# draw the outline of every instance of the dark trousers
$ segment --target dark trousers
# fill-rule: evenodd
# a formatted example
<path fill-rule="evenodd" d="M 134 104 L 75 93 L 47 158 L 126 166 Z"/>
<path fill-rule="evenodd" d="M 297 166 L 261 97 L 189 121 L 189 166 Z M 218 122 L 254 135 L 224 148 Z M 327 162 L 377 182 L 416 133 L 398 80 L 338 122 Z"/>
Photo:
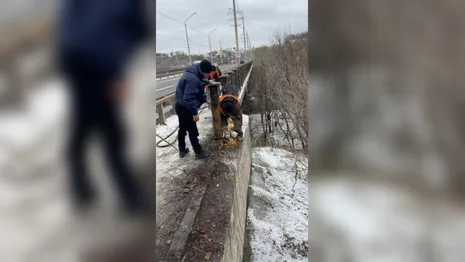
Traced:
<path fill-rule="evenodd" d="M 95 195 L 95 191 L 90 181 L 85 156 L 89 138 L 96 132 L 100 134 L 100 140 L 104 142 L 106 158 L 118 190 L 125 203 L 130 205 L 140 203 L 142 193 L 134 175 L 130 170 L 125 155 L 125 138 L 124 129 L 118 105 L 111 97 L 111 88 L 114 80 L 100 73 L 89 64 L 75 56 L 63 55 L 61 60 L 64 72 L 69 81 L 71 92 L 71 127 L 69 136 L 68 155 L 70 172 L 70 183 L 73 199 L 79 202 L 92 200 Z"/>
<path fill-rule="evenodd" d="M 195 153 L 200 153 L 202 150 L 201 146 L 200 146 L 198 138 L 199 134 L 196 123 L 193 119 L 192 113 L 186 108 L 176 102 L 175 106 L 175 110 L 179 120 L 178 140 L 178 144 L 179 150 L 185 150 L 186 146 L 185 138 L 188 132 L 190 141 Z"/>

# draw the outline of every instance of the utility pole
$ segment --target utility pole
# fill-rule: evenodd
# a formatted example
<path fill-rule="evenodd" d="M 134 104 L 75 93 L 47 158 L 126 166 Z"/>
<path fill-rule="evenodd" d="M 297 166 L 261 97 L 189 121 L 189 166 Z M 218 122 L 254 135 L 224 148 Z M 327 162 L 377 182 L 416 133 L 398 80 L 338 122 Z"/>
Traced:
<path fill-rule="evenodd" d="M 209 42 L 210 56 L 211 63 L 213 63 L 213 58 L 211 44 L 211 39 L 209 34 Z"/>
<path fill-rule="evenodd" d="M 253 57 L 252 56 L 250 49 L 250 41 L 249 34 L 249 30 L 246 31 L 247 43 L 247 50 L 250 52 L 248 53 L 249 59 Z"/>
<path fill-rule="evenodd" d="M 211 37 L 210 39 L 211 34 L 217 29 L 213 29 L 208 35 L 209 39 L 210 53 L 211 64 L 212 62 L 213 64 L 213 57 L 211 45 Z"/>
<path fill-rule="evenodd" d="M 225 37 L 224 37 L 219 40 L 221 55 L 221 64 L 223 64 L 223 50 L 221 42 Z"/>
<path fill-rule="evenodd" d="M 190 64 L 192 64 L 192 60 L 190 51 L 190 47 L 189 42 L 187 28 L 187 21 L 194 15 L 198 13 L 195 12 L 189 16 L 184 22 L 185 28 L 186 38 L 188 50 L 189 60 Z"/>
<path fill-rule="evenodd" d="M 251 57 L 251 51 L 250 44 L 250 40 L 248 32 L 248 30 L 246 31 L 247 43 L 247 48 L 249 51 L 249 60 Z"/>
<path fill-rule="evenodd" d="M 233 7 L 234 23 L 235 33 L 236 49 L 236 53 L 239 53 L 239 57 L 235 57 L 237 58 L 241 58 L 240 57 L 239 41 L 238 36 L 237 19 L 236 14 L 236 5 L 235 0 L 233 0 Z M 238 63 L 240 62 L 239 60 L 241 59 L 237 59 L 236 63 L 237 62 Z"/>
<path fill-rule="evenodd" d="M 242 12 L 241 14 L 243 29 L 243 33 L 244 49 L 244 54 L 246 54 L 247 53 L 246 40 L 245 23 L 244 22 L 244 15 Z"/>

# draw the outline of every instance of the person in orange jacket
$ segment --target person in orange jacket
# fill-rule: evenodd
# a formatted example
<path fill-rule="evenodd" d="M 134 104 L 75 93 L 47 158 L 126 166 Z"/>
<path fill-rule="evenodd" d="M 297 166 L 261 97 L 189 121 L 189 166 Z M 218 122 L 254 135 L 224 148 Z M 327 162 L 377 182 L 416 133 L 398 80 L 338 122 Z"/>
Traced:
<path fill-rule="evenodd" d="M 222 75 L 222 73 L 218 66 L 212 65 L 212 71 L 209 76 L 208 79 L 210 80 L 219 81 L 219 79 Z"/>
<path fill-rule="evenodd" d="M 240 100 L 234 95 L 227 94 L 219 97 L 220 109 L 222 125 L 225 126 L 227 125 L 227 119 L 230 118 L 234 121 L 234 126 L 233 131 L 237 132 L 239 137 L 243 137 L 242 126 L 242 113 Z"/>

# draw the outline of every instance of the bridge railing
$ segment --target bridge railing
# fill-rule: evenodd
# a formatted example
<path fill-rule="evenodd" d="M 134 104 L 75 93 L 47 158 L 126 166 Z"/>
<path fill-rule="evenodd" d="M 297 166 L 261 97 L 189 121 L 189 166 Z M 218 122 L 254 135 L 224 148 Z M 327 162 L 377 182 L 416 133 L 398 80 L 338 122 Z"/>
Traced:
<path fill-rule="evenodd" d="M 227 94 L 233 94 L 239 97 L 241 88 L 245 88 L 244 87 L 249 74 L 252 68 L 252 62 L 247 62 L 249 63 L 243 64 L 229 72 L 225 73 L 220 78 L 220 86 L 213 88 L 217 94 L 212 96 L 212 89 L 210 89 L 210 95 L 212 106 L 213 108 L 214 99 L 221 94 L 229 93 Z M 166 118 L 174 114 L 175 114 L 174 105 L 174 94 L 172 94 L 159 99 L 156 102 L 156 110 L 157 114 L 156 123 L 159 124 L 166 124 Z"/>
<path fill-rule="evenodd" d="M 210 84 L 209 89 L 211 101 L 212 122 L 215 138 L 218 139 L 223 136 L 223 131 L 221 125 L 221 119 L 219 107 L 219 99 L 220 95 L 231 94 L 237 97 L 242 101 L 244 96 L 250 74 L 253 67 L 253 62 L 251 61 L 238 67 L 231 72 L 222 76 L 220 79 L 220 84 Z"/>

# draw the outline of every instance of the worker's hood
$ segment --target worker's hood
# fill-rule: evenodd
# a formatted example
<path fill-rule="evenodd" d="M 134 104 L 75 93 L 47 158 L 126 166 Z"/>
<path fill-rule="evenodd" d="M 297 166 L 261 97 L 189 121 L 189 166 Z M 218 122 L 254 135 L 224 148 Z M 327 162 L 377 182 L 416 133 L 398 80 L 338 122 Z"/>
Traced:
<path fill-rule="evenodd" d="M 193 64 L 187 68 L 186 71 L 187 72 L 188 72 L 195 75 L 201 80 L 205 78 L 202 73 L 200 68 L 200 64 Z"/>

